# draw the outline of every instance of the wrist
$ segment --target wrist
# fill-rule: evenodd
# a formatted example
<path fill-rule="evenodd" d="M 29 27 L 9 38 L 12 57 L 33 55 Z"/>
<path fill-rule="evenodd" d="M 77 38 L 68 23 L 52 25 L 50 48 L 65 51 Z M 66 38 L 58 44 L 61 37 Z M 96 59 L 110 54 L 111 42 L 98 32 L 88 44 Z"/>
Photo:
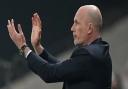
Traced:
<path fill-rule="evenodd" d="M 27 56 L 33 51 L 28 47 L 26 47 L 23 52 L 24 53 L 24 57 L 27 58 Z"/>
<path fill-rule="evenodd" d="M 22 45 L 24 46 L 20 46 L 22 47 L 18 50 L 20 50 L 20 54 L 26 57 L 27 54 L 28 56 L 28 51 L 29 53 L 30 49 L 27 44 Z"/>
<path fill-rule="evenodd" d="M 19 50 L 25 49 L 23 48 L 26 46 L 28 45 L 25 43 L 24 43 L 21 45 L 17 46 Z"/>
<path fill-rule="evenodd" d="M 20 47 L 19 48 L 21 54 L 23 54 L 23 53 L 26 48 L 27 46 L 28 48 L 27 44 L 25 44 Z"/>
<path fill-rule="evenodd" d="M 44 49 L 42 45 L 40 43 L 39 45 L 33 46 L 34 50 L 35 50 L 36 54 L 40 55 L 43 51 Z"/>

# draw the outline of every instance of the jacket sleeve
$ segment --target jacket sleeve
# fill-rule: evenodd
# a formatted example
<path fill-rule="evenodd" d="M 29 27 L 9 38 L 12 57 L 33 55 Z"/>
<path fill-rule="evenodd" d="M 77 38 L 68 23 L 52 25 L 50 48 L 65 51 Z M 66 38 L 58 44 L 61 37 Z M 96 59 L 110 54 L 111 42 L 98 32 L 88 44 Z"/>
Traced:
<path fill-rule="evenodd" d="M 46 50 L 44 50 L 39 56 L 47 61 L 47 62 L 51 63 L 55 64 L 53 63 L 58 63 L 60 61 L 58 60 L 53 56 Z"/>
<path fill-rule="evenodd" d="M 67 80 L 71 81 L 78 79 L 83 79 L 83 77 L 84 75 L 84 78 L 88 78 L 89 75 L 92 69 L 90 68 L 92 68 L 91 59 L 87 52 L 85 52 L 81 54 L 78 53 L 77 56 L 75 53 L 75 55 L 71 57 L 71 59 L 65 61 L 60 63 L 52 64 L 49 63 L 39 56 L 36 55 L 36 54 L 32 52 L 28 55 L 27 60 L 28 64 L 31 70 L 38 75 L 46 82 L 50 83 L 55 82 L 60 82 L 67 81 Z"/>

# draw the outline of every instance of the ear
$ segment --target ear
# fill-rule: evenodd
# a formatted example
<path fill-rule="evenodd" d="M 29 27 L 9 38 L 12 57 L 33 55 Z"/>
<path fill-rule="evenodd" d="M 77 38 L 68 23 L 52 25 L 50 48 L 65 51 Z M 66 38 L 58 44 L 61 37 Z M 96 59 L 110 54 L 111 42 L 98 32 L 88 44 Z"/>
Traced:
<path fill-rule="evenodd" d="M 88 28 L 88 33 L 89 35 L 92 34 L 94 27 L 93 29 L 93 24 L 91 23 L 89 23 Z"/>

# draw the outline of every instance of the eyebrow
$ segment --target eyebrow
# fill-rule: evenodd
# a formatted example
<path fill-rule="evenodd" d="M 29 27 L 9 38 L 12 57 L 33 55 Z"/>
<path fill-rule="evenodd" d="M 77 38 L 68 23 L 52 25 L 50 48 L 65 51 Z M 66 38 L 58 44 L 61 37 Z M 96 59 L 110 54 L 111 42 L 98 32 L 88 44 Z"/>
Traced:
<path fill-rule="evenodd" d="M 78 20 L 75 19 L 74 21 L 75 23 L 79 23 Z"/>

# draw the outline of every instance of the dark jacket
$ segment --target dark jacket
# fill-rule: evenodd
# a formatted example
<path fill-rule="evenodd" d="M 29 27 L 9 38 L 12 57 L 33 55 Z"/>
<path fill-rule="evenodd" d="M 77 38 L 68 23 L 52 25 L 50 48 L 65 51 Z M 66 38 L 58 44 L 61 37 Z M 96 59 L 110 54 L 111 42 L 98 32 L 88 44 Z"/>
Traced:
<path fill-rule="evenodd" d="M 103 42 L 101 38 L 96 40 L 89 45 L 88 45 L 81 47 L 77 47 L 73 52 L 70 58 L 70 59 L 67 60 L 62 62 L 58 62 L 57 59 L 56 59 L 49 54 L 46 50 L 39 56 L 32 52 L 28 55 L 27 60 L 29 66 L 32 71 L 38 75 L 46 82 L 51 83 L 60 82 L 64 82 L 63 89 L 111 89 L 111 80 L 112 66 L 111 59 L 109 53 L 109 47 L 108 43 L 104 41 Z"/>

